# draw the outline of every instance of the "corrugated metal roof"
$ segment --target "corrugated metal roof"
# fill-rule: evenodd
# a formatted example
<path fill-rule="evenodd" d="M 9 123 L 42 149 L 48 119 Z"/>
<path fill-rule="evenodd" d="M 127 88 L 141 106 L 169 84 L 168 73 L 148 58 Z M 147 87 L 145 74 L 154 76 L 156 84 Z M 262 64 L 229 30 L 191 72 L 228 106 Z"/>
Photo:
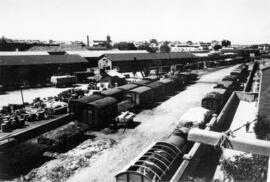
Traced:
<path fill-rule="evenodd" d="M 50 64 L 59 64 L 78 63 L 87 63 L 87 60 L 78 55 L 31 55 L 27 56 L 0 56 L 0 65 L 31 65 Z"/>
<path fill-rule="evenodd" d="M 194 54 L 187 52 L 171 52 L 169 53 L 136 53 L 118 54 L 104 54 L 104 56 L 113 61 L 133 61 L 135 57 L 136 59 L 137 60 L 159 60 L 178 59 L 193 58 L 197 58 Z"/>
<path fill-rule="evenodd" d="M 115 98 L 111 97 L 106 97 L 102 99 L 101 99 L 88 103 L 88 105 L 90 105 L 99 109 L 109 106 L 113 104 L 116 104 L 118 102 Z"/>
<path fill-rule="evenodd" d="M 150 90 L 151 90 L 151 88 L 146 86 L 140 86 L 140 87 L 130 90 L 131 92 L 140 93 L 138 94 L 146 92 Z"/>

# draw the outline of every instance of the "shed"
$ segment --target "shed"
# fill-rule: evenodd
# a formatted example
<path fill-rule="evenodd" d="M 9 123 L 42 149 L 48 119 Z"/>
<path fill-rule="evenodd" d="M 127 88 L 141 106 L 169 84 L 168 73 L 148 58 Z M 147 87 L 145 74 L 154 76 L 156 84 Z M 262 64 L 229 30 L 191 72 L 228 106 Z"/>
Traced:
<path fill-rule="evenodd" d="M 90 127 L 97 128 L 107 127 L 117 115 L 117 105 L 118 101 L 115 98 L 111 97 L 106 97 L 102 99 L 101 99 L 88 103 L 86 107 L 82 110 L 81 115 L 81 122 L 83 122 L 87 123 Z"/>

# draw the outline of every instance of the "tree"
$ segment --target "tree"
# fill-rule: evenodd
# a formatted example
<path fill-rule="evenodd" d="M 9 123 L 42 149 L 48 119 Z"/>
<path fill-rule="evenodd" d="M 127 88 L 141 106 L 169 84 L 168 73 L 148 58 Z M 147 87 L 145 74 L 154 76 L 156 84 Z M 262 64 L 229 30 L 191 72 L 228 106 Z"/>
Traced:
<path fill-rule="evenodd" d="M 155 39 L 151 39 L 150 41 L 150 45 L 152 43 L 157 45 L 158 43 L 159 42 Z"/>
<path fill-rule="evenodd" d="M 215 44 L 213 47 L 214 50 L 216 51 L 222 48 L 223 47 L 219 44 Z"/>
<path fill-rule="evenodd" d="M 160 52 L 170 52 L 171 50 L 171 49 L 168 44 L 168 42 L 164 42 L 163 45 L 160 46 Z"/>
<path fill-rule="evenodd" d="M 136 46 L 132 43 L 126 42 L 119 42 L 121 43 L 117 43 L 113 45 L 113 48 L 116 48 L 120 50 L 137 50 Z"/>
<path fill-rule="evenodd" d="M 221 43 L 222 46 L 225 47 L 231 46 L 231 42 L 228 40 L 222 40 Z"/>
<path fill-rule="evenodd" d="M 138 50 L 147 50 L 148 52 L 155 53 L 156 51 L 156 49 L 149 46 L 150 45 L 146 43 L 138 46 Z"/>

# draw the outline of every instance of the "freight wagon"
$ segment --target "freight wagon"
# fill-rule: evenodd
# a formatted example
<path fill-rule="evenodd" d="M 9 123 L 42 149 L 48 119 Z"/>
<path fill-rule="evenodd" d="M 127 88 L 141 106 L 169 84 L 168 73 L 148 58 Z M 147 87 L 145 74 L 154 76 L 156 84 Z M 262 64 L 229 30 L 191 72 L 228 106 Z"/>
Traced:
<path fill-rule="evenodd" d="M 103 96 L 99 95 L 92 95 L 88 96 L 85 96 L 81 98 L 72 100 L 69 103 L 69 112 L 73 114 L 74 119 L 80 119 L 79 117 L 81 114 L 80 113 L 83 108 L 84 107 L 85 107 L 87 103 L 91 102 L 104 98 Z"/>
<path fill-rule="evenodd" d="M 138 87 L 129 91 L 125 94 L 125 99 L 130 100 L 131 100 L 131 102 L 135 104 L 136 107 L 142 107 L 147 106 L 152 103 L 152 99 L 153 94 L 152 93 L 152 89 L 149 87 L 143 86 L 139 86 L 141 87 Z"/>
<path fill-rule="evenodd" d="M 172 94 L 175 90 L 174 88 L 174 84 L 172 80 L 168 79 L 162 79 L 157 82 L 163 83 L 162 84 L 161 91 L 163 95 L 168 95 Z"/>
<path fill-rule="evenodd" d="M 59 88 L 65 87 L 69 87 L 76 83 L 76 79 L 75 76 L 65 75 L 63 76 L 52 76 L 51 79 L 51 83 L 52 83 L 57 87 L 61 87 Z"/>
<path fill-rule="evenodd" d="M 153 100 L 158 100 L 161 95 L 162 97 L 162 88 L 163 84 L 160 82 L 157 81 L 153 82 L 149 84 L 146 85 L 146 86 L 151 88 L 152 96 Z"/>
<path fill-rule="evenodd" d="M 117 107 L 118 102 L 115 98 L 111 97 L 107 97 L 100 99 L 86 104 L 86 106 L 82 109 L 80 119 L 81 117 L 81 122 L 83 122 L 89 125 L 89 127 L 94 128 L 101 128 L 109 126 L 109 124 L 111 124 L 113 120 L 117 115 L 118 114 Z"/>

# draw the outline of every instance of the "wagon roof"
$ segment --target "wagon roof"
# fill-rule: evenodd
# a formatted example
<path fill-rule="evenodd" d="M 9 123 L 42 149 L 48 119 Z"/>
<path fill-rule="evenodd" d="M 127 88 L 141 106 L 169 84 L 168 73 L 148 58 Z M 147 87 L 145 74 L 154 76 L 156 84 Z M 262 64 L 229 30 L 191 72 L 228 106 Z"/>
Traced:
<path fill-rule="evenodd" d="M 172 83 L 173 81 L 169 79 L 162 79 L 157 82 L 159 82 L 165 84 Z"/>
<path fill-rule="evenodd" d="M 100 95 L 91 95 L 89 96 L 85 96 L 79 99 L 73 100 L 76 102 L 84 103 L 88 103 L 96 100 L 101 99 L 104 97 Z"/>
<path fill-rule="evenodd" d="M 117 88 L 111 88 L 113 89 L 109 89 L 101 92 L 102 95 L 110 96 L 116 94 L 123 92 L 121 89 Z"/>
<path fill-rule="evenodd" d="M 151 82 L 150 80 L 143 80 L 135 82 L 132 84 L 143 85 L 147 84 Z"/>
<path fill-rule="evenodd" d="M 230 87 L 232 85 L 233 81 L 222 81 L 218 83 L 218 84 L 222 85 L 226 88 Z"/>
<path fill-rule="evenodd" d="M 146 92 L 150 90 L 151 90 L 151 88 L 146 86 L 140 86 L 140 87 L 130 90 L 131 92 L 140 93 L 138 94 Z"/>
<path fill-rule="evenodd" d="M 156 82 L 152 82 L 152 83 L 145 85 L 152 88 L 157 88 L 163 85 L 163 84 L 157 81 Z"/>
<path fill-rule="evenodd" d="M 116 88 L 120 89 L 125 90 L 130 90 L 135 88 L 139 86 L 135 84 L 127 84 L 119 87 Z"/>
<path fill-rule="evenodd" d="M 118 102 L 115 98 L 111 97 L 106 97 L 102 99 L 101 99 L 88 103 L 88 105 L 92 106 L 99 109 L 109 106 L 113 104 L 116 104 Z"/>

